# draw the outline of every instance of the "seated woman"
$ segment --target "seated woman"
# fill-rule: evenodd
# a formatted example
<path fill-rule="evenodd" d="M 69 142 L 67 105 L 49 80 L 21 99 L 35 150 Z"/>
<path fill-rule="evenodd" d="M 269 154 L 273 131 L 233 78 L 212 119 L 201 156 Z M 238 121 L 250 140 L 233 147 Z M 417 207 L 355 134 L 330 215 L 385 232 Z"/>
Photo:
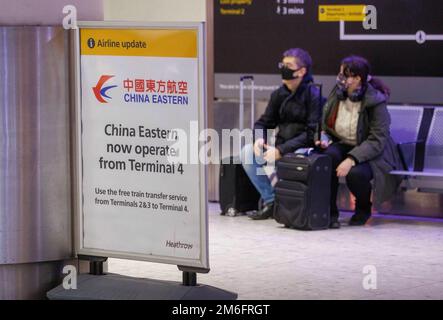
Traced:
<path fill-rule="evenodd" d="M 357 56 L 350 56 L 342 60 L 337 80 L 337 84 L 332 91 L 323 110 L 322 139 L 316 142 L 332 160 L 333 168 L 332 173 L 330 206 L 331 210 L 331 228 L 339 228 L 340 224 L 338 220 L 339 214 L 336 201 L 339 181 L 339 177 L 346 177 L 346 184 L 356 199 L 355 206 L 355 212 L 348 225 L 364 225 L 371 216 L 371 195 L 372 189 L 371 180 L 374 180 L 374 201 L 377 205 L 389 199 L 396 191 L 401 181 L 401 177 L 390 175 L 390 171 L 401 167 L 395 143 L 390 136 L 390 116 L 386 106 L 390 91 L 381 81 L 370 76 L 370 65 L 365 58 Z"/>

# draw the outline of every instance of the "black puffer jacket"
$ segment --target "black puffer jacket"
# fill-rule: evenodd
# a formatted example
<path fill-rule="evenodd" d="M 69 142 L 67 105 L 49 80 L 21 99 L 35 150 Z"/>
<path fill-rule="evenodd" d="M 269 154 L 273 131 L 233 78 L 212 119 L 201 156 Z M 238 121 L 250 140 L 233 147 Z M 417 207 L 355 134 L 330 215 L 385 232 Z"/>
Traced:
<path fill-rule="evenodd" d="M 320 96 L 318 88 L 312 85 L 313 77 L 309 75 L 304 77 L 302 82 L 293 94 L 284 84 L 273 92 L 267 107 L 264 113 L 255 123 L 254 128 L 254 132 L 258 129 L 262 129 L 263 133 L 262 137 L 266 139 L 266 130 L 278 128 L 275 145 L 282 155 L 287 153 L 294 152 L 297 148 L 309 147 L 313 146 L 314 140 L 314 136 L 317 126 L 321 118 L 322 109 L 325 99 Z"/>

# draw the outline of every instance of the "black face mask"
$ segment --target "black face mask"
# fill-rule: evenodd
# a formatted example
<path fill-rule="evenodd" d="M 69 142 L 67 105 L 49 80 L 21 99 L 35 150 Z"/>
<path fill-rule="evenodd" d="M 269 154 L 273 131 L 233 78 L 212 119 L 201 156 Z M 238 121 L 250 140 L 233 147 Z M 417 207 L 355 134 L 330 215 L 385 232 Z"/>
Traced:
<path fill-rule="evenodd" d="M 296 76 L 293 75 L 294 73 L 295 72 L 301 69 L 302 68 L 296 69 L 298 70 L 293 70 L 285 66 L 284 66 L 280 68 L 280 70 L 282 77 L 283 80 L 293 80 L 298 78 L 300 77 Z"/>

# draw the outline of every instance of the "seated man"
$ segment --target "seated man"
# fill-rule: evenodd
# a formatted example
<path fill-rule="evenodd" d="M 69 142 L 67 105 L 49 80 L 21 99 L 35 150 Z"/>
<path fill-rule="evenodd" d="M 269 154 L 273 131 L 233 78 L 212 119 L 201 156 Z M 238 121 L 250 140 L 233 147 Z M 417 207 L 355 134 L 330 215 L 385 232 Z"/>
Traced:
<path fill-rule="evenodd" d="M 272 163 L 279 160 L 284 154 L 293 152 L 300 148 L 313 146 L 316 127 L 320 120 L 324 99 L 319 97 L 319 91 L 317 87 L 311 85 L 313 81 L 311 71 L 312 59 L 307 52 L 299 48 L 288 49 L 283 54 L 283 60 L 278 64 L 281 72 L 283 85 L 272 93 L 267 107 L 263 115 L 254 124 L 255 140 L 254 145 L 246 145 L 243 149 L 241 155 L 242 164 L 248 176 L 260 194 L 263 202 L 262 208 L 249 217 L 255 220 L 267 219 L 273 215 L 274 197 L 274 189 L 268 176 L 264 174 L 263 167 L 267 162 Z M 278 131 L 274 147 L 267 144 L 266 133 L 268 129 L 274 129 L 278 126 Z M 260 138 L 256 130 L 263 133 Z"/>

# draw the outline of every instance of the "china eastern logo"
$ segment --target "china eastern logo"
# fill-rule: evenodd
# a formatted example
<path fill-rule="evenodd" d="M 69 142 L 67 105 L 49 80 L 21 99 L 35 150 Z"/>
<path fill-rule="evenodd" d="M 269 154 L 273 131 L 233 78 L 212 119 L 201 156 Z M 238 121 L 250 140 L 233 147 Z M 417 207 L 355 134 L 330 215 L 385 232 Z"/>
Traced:
<path fill-rule="evenodd" d="M 102 75 L 98 81 L 95 87 L 92 88 L 95 96 L 97 100 L 101 103 L 105 103 L 109 102 L 104 98 L 111 99 L 112 99 L 106 92 L 110 89 L 111 89 L 118 86 L 114 85 L 104 86 L 107 81 L 113 77 L 115 76 L 111 75 Z"/>

